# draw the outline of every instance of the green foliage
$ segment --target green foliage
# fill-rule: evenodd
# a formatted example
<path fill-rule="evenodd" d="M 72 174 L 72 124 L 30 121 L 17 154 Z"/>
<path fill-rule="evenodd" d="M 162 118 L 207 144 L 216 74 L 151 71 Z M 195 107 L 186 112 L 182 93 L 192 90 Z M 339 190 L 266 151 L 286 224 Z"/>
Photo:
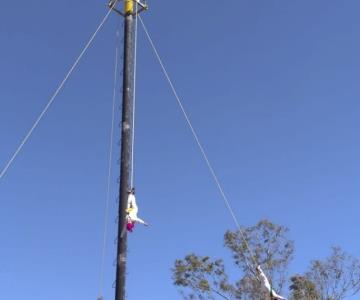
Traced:
<path fill-rule="evenodd" d="M 243 298 L 246 294 L 249 299 L 259 300 L 263 294 L 255 291 L 262 291 L 260 283 L 251 276 L 254 269 L 254 265 L 252 255 L 254 256 L 256 262 L 261 265 L 264 271 L 267 275 L 276 291 L 281 292 L 286 282 L 287 275 L 286 273 L 288 265 L 292 259 L 294 248 L 294 243 L 287 238 L 288 230 L 286 227 L 274 224 L 268 220 L 262 220 L 254 226 L 242 229 L 242 232 L 236 231 L 227 231 L 224 236 L 225 246 L 231 250 L 235 263 L 242 271 L 244 275 L 242 279 L 237 284 L 238 289 L 242 290 Z M 249 252 L 247 245 L 251 248 L 252 253 Z"/>
<path fill-rule="evenodd" d="M 225 299 L 230 299 L 227 295 L 233 293 L 233 287 L 228 283 L 228 279 L 225 270 L 224 265 L 222 260 L 212 260 L 207 256 L 203 257 L 197 256 L 194 253 L 186 256 L 183 260 L 176 260 L 173 270 L 173 274 L 174 284 L 181 287 L 189 289 L 191 291 L 187 297 L 183 292 L 185 299 L 217 299 L 212 295 L 216 295 Z"/>
<path fill-rule="evenodd" d="M 321 299 L 316 287 L 316 285 L 309 279 L 305 276 L 297 275 L 291 277 L 291 283 L 290 287 L 291 293 L 290 300 L 319 300 Z"/>
<path fill-rule="evenodd" d="M 270 300 L 268 292 L 263 287 L 254 273 L 256 264 L 260 264 L 275 290 L 281 294 L 284 287 L 290 287 L 290 300 L 340 300 L 360 292 L 360 262 L 337 247 L 333 248 L 330 256 L 323 261 L 317 260 L 311 262 L 309 271 L 302 275 L 291 276 L 291 282 L 289 286 L 287 273 L 288 266 L 293 257 L 294 243 L 287 237 L 288 229 L 283 226 L 277 225 L 267 220 L 260 220 L 255 226 L 244 228 L 241 233 L 237 231 L 227 231 L 224 236 L 224 244 L 230 250 L 235 264 L 239 269 L 238 281 L 234 283 L 229 282 L 222 259 L 213 259 L 207 256 L 199 256 L 195 254 L 186 255 L 184 259 L 177 259 L 172 270 L 174 284 L 179 287 L 184 299 L 201 300 L 208 299 L 212 300 L 223 299 L 230 300 L 234 299 L 249 300 Z M 249 245 L 252 253 L 248 250 L 247 245 Z"/>
<path fill-rule="evenodd" d="M 307 278 L 313 282 L 314 282 L 321 296 L 320 300 L 340 300 L 356 294 L 360 291 L 360 264 L 359 260 L 346 253 L 339 247 L 333 247 L 331 255 L 325 261 L 316 260 L 312 261 L 310 269 L 306 274 Z"/>
<path fill-rule="evenodd" d="M 240 269 L 242 275 L 235 284 L 229 284 L 227 276 L 225 272 L 225 268 L 222 260 L 213 260 L 206 256 L 202 257 L 194 254 L 188 255 L 182 260 L 176 260 L 173 270 L 173 276 L 175 285 L 182 287 L 183 296 L 187 299 L 246 299 L 253 300 L 266 299 L 268 294 L 254 275 L 254 271 L 256 266 L 253 261 L 240 232 L 227 231 L 224 236 L 225 245 L 232 252 L 235 263 Z M 244 228 L 243 234 L 247 242 L 254 251 L 255 258 L 263 267 L 272 282 L 279 292 L 285 283 L 285 275 L 288 264 L 291 260 L 294 247 L 292 242 L 286 236 L 288 231 L 285 227 L 274 224 L 267 220 L 263 220 L 251 228 Z"/>

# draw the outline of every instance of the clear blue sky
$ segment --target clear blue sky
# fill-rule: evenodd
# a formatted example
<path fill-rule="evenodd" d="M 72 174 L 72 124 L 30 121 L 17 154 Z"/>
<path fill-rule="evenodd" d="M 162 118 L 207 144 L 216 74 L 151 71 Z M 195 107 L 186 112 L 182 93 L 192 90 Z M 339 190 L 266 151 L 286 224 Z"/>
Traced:
<path fill-rule="evenodd" d="M 143 15 L 203 143 L 231 201 L 237 216 L 243 225 L 251 225 L 265 217 L 290 228 L 290 236 L 296 243 L 295 258 L 291 266 L 291 273 L 305 271 L 311 259 L 326 257 L 332 245 L 340 245 L 351 254 L 360 257 L 359 226 L 360 165 L 359 161 L 360 91 L 360 44 L 359 1 L 264 0 L 260 1 L 194 1 L 190 6 L 184 1 L 149 1 L 150 11 Z M 97 294 L 106 185 L 108 143 L 110 127 L 115 31 L 119 17 L 112 15 L 75 73 L 0 184 L 0 292 L 3 299 L 53 300 L 68 299 L 86 300 L 96 299 Z M 223 246 L 222 236 L 225 230 L 235 228 L 195 144 L 142 31 L 139 40 L 135 179 L 141 216 L 151 223 L 151 228 L 137 227 L 135 233 L 129 236 L 128 299 L 181 299 L 172 284 L 170 269 L 175 259 L 193 251 L 201 254 L 229 258 L 229 253 Z M 0 166 L 4 165 L 41 110 L 90 35 L 106 12 L 105 1 L 38 1 L 0 1 Z M 113 163 L 116 172 L 112 179 L 111 216 L 106 271 L 105 300 L 113 298 L 115 236 L 117 156 Z M 236 270 L 230 263 L 229 270 L 236 278 Z"/>

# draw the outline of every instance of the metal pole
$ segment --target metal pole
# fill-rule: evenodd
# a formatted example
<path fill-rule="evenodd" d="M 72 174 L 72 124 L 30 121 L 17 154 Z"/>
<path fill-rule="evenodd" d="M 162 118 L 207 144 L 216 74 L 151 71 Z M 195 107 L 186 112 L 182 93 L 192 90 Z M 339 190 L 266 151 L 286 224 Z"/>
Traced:
<path fill-rule="evenodd" d="M 129 184 L 130 184 L 131 161 L 132 137 L 132 133 L 133 91 L 134 84 L 133 80 L 134 64 L 134 27 L 133 4 L 133 0 L 125 0 L 124 3 L 124 51 L 123 74 L 123 91 L 122 114 L 121 148 L 120 184 L 119 193 L 119 211 L 117 256 L 116 279 L 116 285 L 115 300 L 125 300 L 126 267 L 127 247 L 127 231 L 125 230 L 126 222 L 126 213 Z"/>

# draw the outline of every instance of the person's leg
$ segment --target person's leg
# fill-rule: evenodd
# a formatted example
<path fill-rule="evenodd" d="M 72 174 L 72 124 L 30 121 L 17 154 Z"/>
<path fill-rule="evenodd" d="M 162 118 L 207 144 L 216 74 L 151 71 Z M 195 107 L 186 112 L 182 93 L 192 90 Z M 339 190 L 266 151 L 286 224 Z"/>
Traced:
<path fill-rule="evenodd" d="M 132 194 L 128 194 L 127 207 L 127 211 L 132 207 L 133 197 L 133 195 Z"/>
<path fill-rule="evenodd" d="M 133 210 L 133 211 L 136 215 L 138 212 L 138 207 L 136 202 L 136 198 L 135 195 L 132 194 L 131 197 L 132 195 L 131 199 L 131 203 Z"/>
<path fill-rule="evenodd" d="M 269 292 L 270 294 L 271 290 L 271 286 L 266 276 L 260 268 L 260 270 L 259 275 L 263 283 L 263 284 Z"/>

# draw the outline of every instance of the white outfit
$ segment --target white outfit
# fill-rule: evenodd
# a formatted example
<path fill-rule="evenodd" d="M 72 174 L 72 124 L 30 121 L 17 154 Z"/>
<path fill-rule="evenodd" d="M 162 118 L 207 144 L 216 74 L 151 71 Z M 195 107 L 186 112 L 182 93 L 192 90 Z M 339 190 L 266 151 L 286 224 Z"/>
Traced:
<path fill-rule="evenodd" d="M 278 300 L 285 300 L 285 298 L 277 294 L 272 288 L 270 283 L 268 279 L 262 270 L 260 266 L 258 266 L 257 269 L 259 275 L 261 279 L 263 284 L 268 291 L 270 295 L 271 299 Z"/>
<path fill-rule="evenodd" d="M 148 224 L 137 216 L 138 210 L 137 204 L 136 203 L 136 199 L 134 194 L 130 193 L 128 197 L 127 212 L 128 212 L 127 216 L 127 220 L 131 220 L 130 221 L 139 223 L 145 225 L 147 225 Z"/>

